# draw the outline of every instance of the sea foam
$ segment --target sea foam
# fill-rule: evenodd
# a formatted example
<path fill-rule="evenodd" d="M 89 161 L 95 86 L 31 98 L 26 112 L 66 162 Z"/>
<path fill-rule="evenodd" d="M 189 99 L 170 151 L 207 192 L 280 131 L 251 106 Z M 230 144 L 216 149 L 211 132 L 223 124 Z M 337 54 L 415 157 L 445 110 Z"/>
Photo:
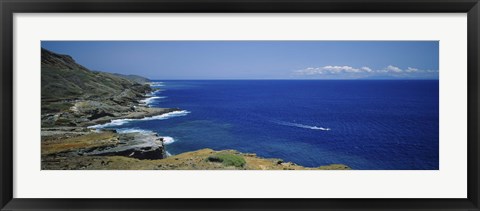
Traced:
<path fill-rule="evenodd" d="M 163 140 L 163 143 L 166 145 L 171 144 L 176 141 L 175 140 L 175 139 L 171 137 L 167 136 L 162 136 Z"/>
<path fill-rule="evenodd" d="M 158 93 L 162 91 L 163 90 L 156 90 L 152 92 L 146 94 L 146 96 L 150 96 L 148 97 L 153 96 L 154 96 Z"/>
<path fill-rule="evenodd" d="M 136 121 L 140 121 L 159 120 L 163 120 L 175 117 L 185 116 L 191 112 L 184 110 L 180 110 L 182 111 L 175 111 L 155 116 L 149 117 L 145 117 L 141 119 L 122 119 L 112 120 L 110 123 L 100 124 L 87 127 L 93 129 L 98 129 L 111 127 L 120 126 L 127 123 Z"/>
<path fill-rule="evenodd" d="M 153 87 L 157 87 L 164 86 L 164 83 L 162 82 L 152 82 L 148 83 L 148 84 Z"/>
<path fill-rule="evenodd" d="M 116 129 L 116 132 L 121 134 L 128 133 L 152 133 L 152 131 L 148 130 L 139 129 L 135 128 L 124 128 L 120 129 Z"/>
<path fill-rule="evenodd" d="M 154 97 L 150 97 L 139 101 L 141 104 L 148 105 L 152 104 L 155 101 L 153 100 L 167 98 L 164 96 L 152 96 Z"/>

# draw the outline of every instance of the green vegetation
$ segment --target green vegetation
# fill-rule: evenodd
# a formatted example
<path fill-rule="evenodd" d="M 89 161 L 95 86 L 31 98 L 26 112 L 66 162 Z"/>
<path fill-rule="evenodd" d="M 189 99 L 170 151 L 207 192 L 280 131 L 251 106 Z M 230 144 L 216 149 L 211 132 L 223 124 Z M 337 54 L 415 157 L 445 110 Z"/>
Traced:
<path fill-rule="evenodd" d="M 242 157 L 237 155 L 224 153 L 218 153 L 220 154 L 213 155 L 208 157 L 207 160 L 210 162 L 221 162 L 223 165 L 228 166 L 243 167 L 246 163 L 245 159 Z"/>
<path fill-rule="evenodd" d="M 134 75 L 124 75 L 116 73 L 112 73 L 113 75 L 130 80 L 131 81 L 138 82 L 136 83 L 144 84 L 150 82 L 150 80 L 146 78 L 140 76 Z"/>
<path fill-rule="evenodd" d="M 131 106 L 131 104 L 140 98 L 146 93 L 152 91 L 149 85 L 145 84 L 148 80 L 139 76 L 131 75 L 126 76 L 118 74 L 92 71 L 76 63 L 72 57 L 55 53 L 42 48 L 41 73 L 41 86 L 42 114 L 61 112 L 68 110 L 75 102 L 87 100 L 106 101 L 115 104 L 126 106 Z"/>
<path fill-rule="evenodd" d="M 143 85 L 148 79 L 133 75 L 125 75 L 91 71 L 75 62 L 71 56 L 58 54 L 42 48 L 41 81 L 41 86 L 42 100 L 55 101 L 69 99 L 82 99 L 94 97 L 106 98 L 116 96 L 126 89 L 133 89 L 140 92 L 146 89 Z"/>
<path fill-rule="evenodd" d="M 42 113 L 48 113 L 61 112 L 69 110 L 73 105 L 72 103 L 66 102 L 55 102 L 51 103 L 42 103 L 41 108 Z"/>
<path fill-rule="evenodd" d="M 84 98 L 95 97 L 114 96 L 120 94 L 125 89 L 133 85 L 133 82 L 127 80 L 107 73 L 90 72 L 90 71 L 83 69 L 67 69 L 67 67 L 61 68 L 53 68 L 46 65 L 42 65 L 41 82 L 42 80 L 42 99 L 47 100 L 75 99 Z"/>

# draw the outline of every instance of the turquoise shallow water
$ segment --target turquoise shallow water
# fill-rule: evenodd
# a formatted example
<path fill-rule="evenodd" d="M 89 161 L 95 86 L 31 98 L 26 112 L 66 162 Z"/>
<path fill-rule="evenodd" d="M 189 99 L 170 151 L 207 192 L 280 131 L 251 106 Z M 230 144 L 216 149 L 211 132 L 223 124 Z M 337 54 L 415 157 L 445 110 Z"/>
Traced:
<path fill-rule="evenodd" d="M 110 126 L 122 130 L 150 130 L 169 137 L 167 148 L 170 155 L 205 148 L 211 148 L 216 150 L 235 149 L 244 152 L 255 153 L 263 157 L 279 158 L 306 166 L 316 166 L 337 163 L 345 164 L 355 169 L 438 169 L 439 129 L 438 80 L 368 80 L 317 80 L 313 81 L 287 80 L 221 80 L 217 81 L 162 81 L 154 84 L 163 91 L 153 93 L 152 98 L 146 101 L 151 107 L 177 107 L 186 111 L 144 121 L 126 121 Z"/>

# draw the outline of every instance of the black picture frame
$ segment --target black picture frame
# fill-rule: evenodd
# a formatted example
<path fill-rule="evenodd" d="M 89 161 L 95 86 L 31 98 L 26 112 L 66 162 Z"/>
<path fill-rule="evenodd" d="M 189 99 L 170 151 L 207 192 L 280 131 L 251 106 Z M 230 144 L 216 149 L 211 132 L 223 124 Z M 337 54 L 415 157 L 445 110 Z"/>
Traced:
<path fill-rule="evenodd" d="M 65 210 L 69 209 L 84 210 L 235 210 L 311 210 L 315 209 L 334 210 L 449 210 L 479 210 L 479 129 L 478 125 L 479 113 L 479 92 L 480 88 L 479 67 L 480 56 L 479 51 L 479 19 L 480 7 L 479 0 L 330 0 L 144 0 L 0 0 L 1 16 L 1 54 L 0 58 L 1 72 L 0 96 L 1 100 L 0 126 L 0 154 L 1 158 L 0 171 L 0 210 Z M 18 13 L 121 13 L 184 13 L 188 12 L 199 13 L 205 12 L 240 13 L 253 12 L 278 13 L 282 12 L 311 13 L 467 13 L 468 23 L 468 163 L 468 197 L 464 199 L 86 199 L 38 199 L 13 198 L 13 130 L 13 39 L 13 14 Z"/>

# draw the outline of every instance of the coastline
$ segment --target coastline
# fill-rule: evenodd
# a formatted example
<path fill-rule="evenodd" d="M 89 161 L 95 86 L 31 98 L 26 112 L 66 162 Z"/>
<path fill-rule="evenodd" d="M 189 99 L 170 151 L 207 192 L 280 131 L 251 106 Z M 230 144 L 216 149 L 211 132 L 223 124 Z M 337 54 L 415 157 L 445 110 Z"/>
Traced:
<path fill-rule="evenodd" d="M 146 121 L 154 119 L 167 119 L 171 117 L 186 115 L 190 112 L 176 108 L 153 108 L 141 104 L 142 100 L 137 99 L 133 111 L 123 113 L 116 116 L 106 116 L 83 123 L 79 126 L 73 127 L 42 127 L 42 170 L 58 170 L 62 169 L 95 170 L 103 169 L 108 170 L 126 170 L 130 169 L 135 170 L 143 169 L 158 170 L 205 170 L 209 169 L 218 170 L 350 170 L 348 166 L 340 164 L 335 164 L 313 168 L 304 167 L 291 162 L 285 162 L 280 159 L 259 157 L 251 153 L 243 153 L 233 150 L 225 150 L 217 151 L 210 149 L 202 149 L 183 153 L 176 155 L 170 155 L 167 151 L 166 146 L 174 141 L 172 137 L 162 136 L 155 132 L 139 129 L 117 129 L 113 126 L 118 126 L 130 121 Z M 225 163 L 221 158 L 211 158 L 217 155 L 240 162 L 235 164 Z M 141 98 L 151 98 L 157 90 L 144 94 Z M 78 113 L 82 110 L 77 108 L 72 109 Z"/>
<path fill-rule="evenodd" d="M 71 158 L 58 158 L 48 157 L 42 163 L 42 170 L 56 170 L 60 169 L 71 170 L 352 170 L 348 166 L 340 164 L 334 164 L 310 168 L 301 166 L 290 162 L 285 162 L 280 159 L 259 157 L 254 154 L 248 153 L 243 153 L 233 150 L 226 150 L 216 151 L 208 148 L 187 152 L 161 159 L 150 160 L 133 158 L 125 156 L 79 156 Z M 217 155 L 223 155 L 234 156 L 244 161 L 242 165 L 229 164 L 209 159 Z"/>
<path fill-rule="evenodd" d="M 139 121 L 166 117 L 166 116 L 180 112 L 180 109 L 174 108 L 151 108 L 138 104 L 139 100 L 147 97 L 147 93 L 134 99 L 134 104 L 131 111 L 126 111 L 115 113 L 115 115 L 105 115 L 95 119 L 81 118 L 89 113 L 91 103 L 83 101 L 76 102 L 69 110 L 73 113 L 72 122 L 78 123 L 73 126 L 62 126 L 42 127 L 41 135 L 42 157 L 42 163 L 50 157 L 62 157 L 71 159 L 80 156 L 104 156 L 113 155 L 126 156 L 139 159 L 161 159 L 166 157 L 163 140 L 164 138 L 153 132 L 143 132 L 136 131 L 119 133 L 116 129 L 110 129 L 104 127 L 131 121 Z M 85 121 L 74 121 L 79 118 Z"/>
<path fill-rule="evenodd" d="M 206 149 L 169 156 L 165 146 L 173 142 L 174 138 L 151 131 L 134 128 L 126 128 L 118 129 L 120 125 L 135 121 L 162 120 L 186 115 L 190 112 L 173 106 L 169 108 L 156 108 L 149 105 L 154 101 L 164 96 L 157 96 L 164 84 L 160 82 L 153 82 L 146 78 L 134 75 L 126 75 L 96 71 L 92 71 L 76 62 L 71 56 L 56 53 L 42 48 L 41 67 L 42 86 L 41 93 L 41 169 L 45 170 L 80 169 L 253 169 L 300 169 L 304 168 L 292 163 L 280 161 L 279 159 L 261 158 L 252 155 L 231 150 L 214 151 Z M 327 166 L 321 169 L 339 169 L 338 167 Z M 198 139 L 206 139 L 199 134 Z M 341 169 L 349 169 L 345 165 Z M 152 167 L 151 163 L 158 164 Z"/>

